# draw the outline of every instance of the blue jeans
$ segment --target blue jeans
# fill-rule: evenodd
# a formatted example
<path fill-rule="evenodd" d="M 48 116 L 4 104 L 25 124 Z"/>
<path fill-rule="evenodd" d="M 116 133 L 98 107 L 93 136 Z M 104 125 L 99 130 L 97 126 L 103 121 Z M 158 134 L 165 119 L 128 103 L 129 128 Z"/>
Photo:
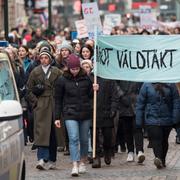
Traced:
<path fill-rule="evenodd" d="M 49 147 L 46 147 L 38 146 L 37 150 L 37 154 L 38 162 L 41 158 L 42 159 L 46 162 L 49 161 L 55 162 L 56 161 L 57 153 L 57 145 L 55 132 L 55 128 L 53 124 L 52 125 L 51 130 L 49 143 Z"/>
<path fill-rule="evenodd" d="M 41 159 L 43 159 L 46 163 L 49 159 L 49 148 L 47 147 L 38 147 L 37 150 L 37 155 L 38 161 Z"/>
<path fill-rule="evenodd" d="M 84 120 L 80 121 L 76 120 L 65 120 L 65 124 L 67 129 L 69 140 L 69 145 L 70 155 L 71 159 L 73 162 L 80 161 L 80 159 L 87 156 L 88 154 L 88 142 L 89 132 L 91 120 Z M 79 144 L 80 146 L 80 151 L 79 148 Z"/>

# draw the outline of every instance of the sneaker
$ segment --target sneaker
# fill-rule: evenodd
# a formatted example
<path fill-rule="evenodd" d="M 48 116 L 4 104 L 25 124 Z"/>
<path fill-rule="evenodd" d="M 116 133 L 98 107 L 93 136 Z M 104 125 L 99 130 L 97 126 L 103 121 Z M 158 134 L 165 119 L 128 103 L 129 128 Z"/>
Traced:
<path fill-rule="evenodd" d="M 158 169 L 164 168 L 163 167 L 162 161 L 158 158 L 155 158 L 154 160 L 154 164 L 157 168 Z"/>
<path fill-rule="evenodd" d="M 82 174 L 87 172 L 86 167 L 84 163 L 80 163 L 79 166 L 79 173 Z"/>
<path fill-rule="evenodd" d="M 73 166 L 71 174 L 73 176 L 78 176 L 79 175 L 78 168 L 77 166 Z"/>
<path fill-rule="evenodd" d="M 37 169 L 41 170 L 45 170 L 46 168 L 45 167 L 45 163 L 43 159 L 40 159 L 37 164 L 36 167 Z"/>
<path fill-rule="evenodd" d="M 127 162 L 133 162 L 134 160 L 134 153 L 132 152 L 130 152 L 128 153 Z"/>
<path fill-rule="evenodd" d="M 56 162 L 49 161 L 47 164 L 47 168 L 51 170 L 57 169 L 56 168 Z"/>
<path fill-rule="evenodd" d="M 141 151 L 139 151 L 138 154 L 137 158 L 138 156 L 138 163 L 143 163 L 145 159 L 145 156 L 143 152 Z"/>

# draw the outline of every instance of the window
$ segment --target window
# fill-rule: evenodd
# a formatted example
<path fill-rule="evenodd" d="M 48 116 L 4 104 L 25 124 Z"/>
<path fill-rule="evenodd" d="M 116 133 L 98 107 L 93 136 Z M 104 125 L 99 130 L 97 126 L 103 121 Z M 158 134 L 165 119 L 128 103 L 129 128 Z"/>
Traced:
<path fill-rule="evenodd" d="M 3 100 L 17 100 L 16 93 L 14 86 L 13 75 L 9 66 L 8 61 L 4 60 L 5 61 L 1 60 L 0 61 L 0 103 Z"/>

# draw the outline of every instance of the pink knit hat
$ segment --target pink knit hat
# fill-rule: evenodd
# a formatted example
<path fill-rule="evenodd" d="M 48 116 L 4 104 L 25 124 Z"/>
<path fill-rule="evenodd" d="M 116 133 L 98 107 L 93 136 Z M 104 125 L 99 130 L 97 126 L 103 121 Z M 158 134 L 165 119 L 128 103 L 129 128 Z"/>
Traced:
<path fill-rule="evenodd" d="M 74 54 L 70 54 L 67 59 L 67 65 L 69 69 L 71 69 L 75 68 L 80 67 L 80 58 Z"/>

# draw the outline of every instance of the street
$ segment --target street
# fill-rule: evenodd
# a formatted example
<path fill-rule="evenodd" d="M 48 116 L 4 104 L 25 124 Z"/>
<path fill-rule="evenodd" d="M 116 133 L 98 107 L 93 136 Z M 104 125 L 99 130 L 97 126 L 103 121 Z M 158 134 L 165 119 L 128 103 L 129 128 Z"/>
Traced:
<path fill-rule="evenodd" d="M 37 162 L 36 159 L 36 152 L 31 150 L 31 145 L 26 146 L 25 150 L 26 160 L 26 180 L 53 180 L 70 179 L 74 179 L 76 178 L 82 180 L 96 180 L 94 179 L 103 180 L 180 180 L 180 145 L 175 144 L 175 135 L 176 135 L 175 131 L 172 131 L 169 140 L 169 149 L 167 157 L 167 166 L 165 169 L 159 170 L 156 169 L 153 163 L 153 156 L 152 149 L 147 149 L 147 141 L 145 138 L 145 154 L 146 158 L 145 163 L 141 165 L 137 164 L 137 157 L 135 158 L 135 162 L 129 163 L 126 162 L 127 154 L 125 153 L 117 153 L 110 166 L 105 165 L 103 158 L 101 159 L 102 164 L 102 168 L 98 169 L 93 169 L 88 163 L 87 168 L 88 172 L 78 177 L 71 177 L 71 169 L 72 167 L 70 161 L 69 156 L 64 156 L 63 153 L 58 153 L 57 170 L 40 171 L 35 168 Z"/>

